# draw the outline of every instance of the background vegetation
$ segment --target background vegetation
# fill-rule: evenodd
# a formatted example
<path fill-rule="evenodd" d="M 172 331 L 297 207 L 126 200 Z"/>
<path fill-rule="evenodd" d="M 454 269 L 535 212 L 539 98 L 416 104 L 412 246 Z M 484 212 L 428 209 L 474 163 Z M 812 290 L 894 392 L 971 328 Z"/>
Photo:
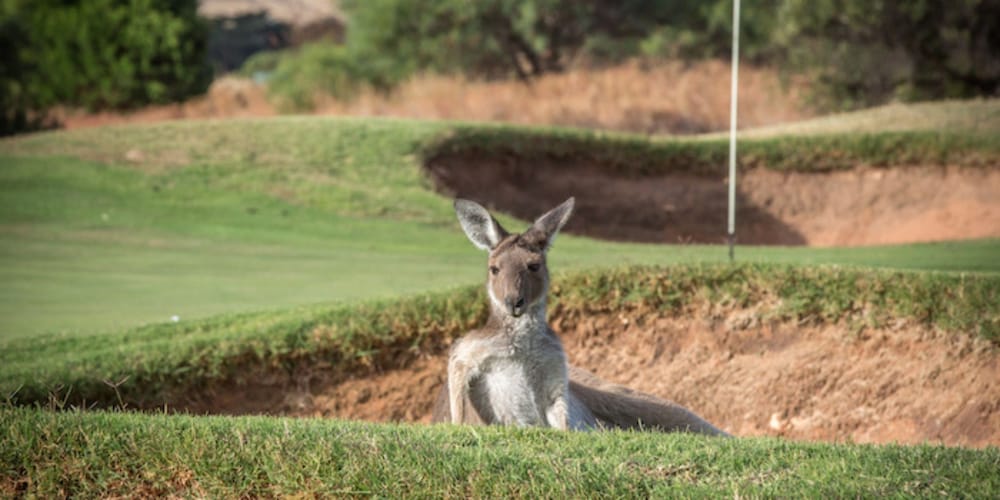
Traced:
<path fill-rule="evenodd" d="M 418 74 L 462 75 L 474 79 L 516 78 L 525 81 L 572 68 L 617 63 L 633 57 L 645 60 L 727 58 L 730 48 L 731 0 L 685 1 L 678 0 L 573 2 L 566 0 L 441 0 L 343 1 L 349 24 L 346 43 L 316 42 L 285 53 L 262 53 L 245 63 L 243 74 L 269 74 L 270 89 L 282 108 L 298 110 L 313 108 L 317 94 L 351 100 L 362 88 L 385 92 Z M 1000 6 L 991 0 L 897 2 L 853 0 L 764 0 L 744 5 L 741 27 L 743 56 L 747 61 L 779 68 L 787 75 L 805 75 L 811 83 L 811 104 L 825 110 L 863 107 L 898 99 L 906 101 L 996 95 L 1000 81 Z M 0 64 L 0 134 L 45 124 L 46 110 L 58 104 L 95 109 L 119 109 L 180 100 L 205 91 L 212 75 L 206 56 L 207 25 L 196 16 L 196 0 L 38 0 L 4 0 L 0 5 L 0 47 L 6 55 Z"/>
<path fill-rule="evenodd" d="M 178 100 L 203 92 L 211 81 L 211 70 L 205 57 L 206 25 L 196 16 L 197 0 L 4 0 L 0 7 L 0 46 L 4 55 L 0 62 L 0 136 L 45 124 L 45 110 L 55 105 L 69 105 L 92 109 L 118 109 Z"/>
<path fill-rule="evenodd" d="M 285 97 L 322 91 L 337 96 L 350 95 L 354 87 L 374 82 L 382 88 L 420 72 L 459 74 L 474 78 L 518 78 L 525 81 L 580 64 L 606 64 L 634 57 L 699 59 L 729 57 L 731 38 L 731 0 L 618 2 L 602 1 L 581 3 L 564 0 L 409 1 L 403 0 L 344 2 L 351 16 L 346 48 L 322 44 L 288 57 L 275 74 L 279 81 L 299 80 L 295 87 L 280 83 L 274 93 Z M 897 2 L 856 0 L 763 0 L 742 6 L 741 47 L 744 60 L 778 67 L 788 74 L 807 74 L 813 85 L 812 104 L 824 110 L 859 108 L 898 99 L 906 101 L 997 95 L 1000 77 L 1000 6 L 990 0 Z M 354 61 L 376 62 L 376 66 L 359 75 Z M 320 71 L 337 77 L 294 79 L 290 75 L 308 75 Z M 297 105 L 307 104 L 289 97 Z"/>

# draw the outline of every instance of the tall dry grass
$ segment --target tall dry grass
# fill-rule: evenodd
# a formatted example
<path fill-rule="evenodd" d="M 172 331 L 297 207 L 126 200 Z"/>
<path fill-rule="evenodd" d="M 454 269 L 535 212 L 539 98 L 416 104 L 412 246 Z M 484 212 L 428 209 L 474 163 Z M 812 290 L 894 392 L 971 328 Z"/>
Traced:
<path fill-rule="evenodd" d="M 565 73 L 546 75 L 529 85 L 516 81 L 486 82 L 430 75 L 414 78 L 388 96 L 367 93 L 352 101 L 320 100 L 319 112 L 325 114 L 375 116 L 394 116 L 427 119 L 448 119 L 573 126 L 645 133 L 700 133 L 726 129 L 729 125 L 730 87 L 730 64 L 714 61 L 705 61 L 696 63 L 668 62 L 653 64 L 631 61 L 618 66 L 601 69 L 577 69 Z M 784 85 L 775 70 L 745 66 L 740 69 L 739 121 L 741 129 L 805 119 L 811 116 L 803 104 L 804 85 L 800 82 Z"/>
<path fill-rule="evenodd" d="M 319 96 L 316 113 L 357 116 L 390 116 L 414 118 L 504 122 L 521 124 L 574 126 L 644 133 L 699 133 L 728 129 L 730 65 L 716 61 L 706 61 L 688 64 L 679 62 L 647 63 L 633 61 L 602 69 L 576 69 L 560 74 L 545 75 L 529 85 L 516 81 L 472 81 L 464 78 L 429 75 L 417 77 L 402 85 L 389 95 L 367 92 L 350 101 L 338 101 L 329 96 Z M 216 81 L 206 95 L 180 104 L 150 107 L 132 113 L 106 113 L 92 114 L 61 110 L 57 115 L 68 128 L 120 123 L 192 118 L 266 116 L 277 114 L 277 109 L 267 99 L 265 89 L 248 80 L 225 76 Z M 784 123 L 812 116 L 801 103 L 805 85 L 799 83 L 784 85 L 775 70 L 743 66 L 740 71 L 740 128 L 747 128 Z"/>

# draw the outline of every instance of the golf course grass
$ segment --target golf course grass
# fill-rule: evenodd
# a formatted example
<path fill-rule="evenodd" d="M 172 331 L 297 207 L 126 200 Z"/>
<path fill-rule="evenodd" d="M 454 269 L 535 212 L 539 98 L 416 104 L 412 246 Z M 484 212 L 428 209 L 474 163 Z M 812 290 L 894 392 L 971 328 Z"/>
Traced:
<path fill-rule="evenodd" d="M 876 496 L 994 496 L 999 489 L 1000 451 L 921 446 L 798 443 L 771 439 L 722 440 L 680 435 L 562 433 L 527 429 L 429 427 L 261 417 L 201 417 L 109 411 L 80 411 L 67 408 L 151 405 L 172 392 L 232 379 L 249 366 L 287 367 L 323 357 L 347 371 L 384 348 L 450 339 L 482 321 L 485 304 L 480 290 L 486 258 L 460 232 L 447 197 L 435 192 L 421 169 L 422 160 L 445 149 L 516 150 L 523 154 L 585 155 L 640 173 L 656 168 L 723 169 L 723 138 L 649 139 L 579 131 L 387 120 L 285 117 L 262 120 L 194 121 L 51 132 L 0 141 L 0 385 L 7 400 L 0 408 L 0 495 L 82 495 L 272 496 L 302 494 L 333 496 Z M 811 318 L 833 323 L 864 317 L 867 322 L 902 316 L 940 330 L 997 342 L 1000 317 L 1000 239 L 852 248 L 738 247 L 736 265 L 728 265 L 725 246 L 612 243 L 563 234 L 551 252 L 556 305 L 640 301 L 667 311 L 693 300 L 754 301 L 779 297 L 784 319 Z M 871 131 L 790 138 L 771 135 L 745 143 L 746 167 L 829 170 L 860 163 L 885 166 L 937 163 L 995 169 L 1000 159 L 995 127 L 970 130 Z M 527 223 L 501 214 L 500 221 L 513 230 Z"/>

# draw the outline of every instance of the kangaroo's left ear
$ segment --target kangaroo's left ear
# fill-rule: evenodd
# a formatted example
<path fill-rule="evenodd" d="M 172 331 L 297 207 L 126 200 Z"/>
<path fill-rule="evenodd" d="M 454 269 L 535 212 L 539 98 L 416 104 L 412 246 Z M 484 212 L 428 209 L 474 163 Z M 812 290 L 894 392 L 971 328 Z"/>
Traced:
<path fill-rule="evenodd" d="M 561 204 L 538 218 L 530 229 L 526 233 L 530 233 L 541 246 L 543 251 L 547 251 L 551 246 L 554 239 L 557 234 L 570 218 L 575 202 L 575 198 L 571 197 Z"/>

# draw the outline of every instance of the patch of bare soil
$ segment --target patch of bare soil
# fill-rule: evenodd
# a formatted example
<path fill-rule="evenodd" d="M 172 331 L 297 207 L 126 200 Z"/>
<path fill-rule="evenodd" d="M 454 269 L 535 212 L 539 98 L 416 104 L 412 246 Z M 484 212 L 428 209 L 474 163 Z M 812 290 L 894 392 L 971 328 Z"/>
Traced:
<path fill-rule="evenodd" d="M 1000 444 L 1000 365 L 997 352 L 981 342 L 905 324 L 854 333 L 844 325 L 811 326 L 762 322 L 750 311 L 725 316 L 628 318 L 624 317 L 594 317 L 564 322 L 564 337 L 571 360 L 603 377 L 637 389 L 666 397 L 686 406 L 737 436 L 774 435 L 806 440 L 909 443 L 932 442 L 979 447 Z"/>
<path fill-rule="evenodd" d="M 859 330 L 845 325 L 816 326 L 763 320 L 756 311 L 746 310 L 722 314 L 706 310 L 686 316 L 651 314 L 628 316 L 563 314 L 553 319 L 573 364 L 588 369 L 605 379 L 678 402 L 737 436 L 782 436 L 799 440 L 920 443 L 927 442 L 978 447 L 1000 444 L 1000 353 L 985 342 L 901 322 L 884 328 Z M 282 377 L 254 378 L 209 392 L 175 408 L 196 413 L 259 413 L 383 421 L 428 422 L 437 392 L 445 380 L 446 358 L 443 348 L 435 352 L 397 357 L 396 361 L 338 380 L 324 380 L 322 367 Z"/>
<path fill-rule="evenodd" d="M 914 167 L 862 168 L 830 173 L 778 172 L 758 167 L 740 174 L 737 198 L 737 235 L 740 242 L 750 244 L 841 246 L 903 243 L 1000 236 L 1000 168 Z M 426 167 L 439 190 L 450 195 L 473 199 L 494 208 L 528 219 L 571 196 L 577 196 L 575 215 L 567 227 L 568 232 L 613 240 L 676 243 L 723 243 L 726 224 L 727 178 L 677 174 L 638 178 L 621 177 L 598 164 L 574 163 L 546 160 L 529 164 L 513 157 L 485 157 L 468 153 L 434 158 Z"/>

